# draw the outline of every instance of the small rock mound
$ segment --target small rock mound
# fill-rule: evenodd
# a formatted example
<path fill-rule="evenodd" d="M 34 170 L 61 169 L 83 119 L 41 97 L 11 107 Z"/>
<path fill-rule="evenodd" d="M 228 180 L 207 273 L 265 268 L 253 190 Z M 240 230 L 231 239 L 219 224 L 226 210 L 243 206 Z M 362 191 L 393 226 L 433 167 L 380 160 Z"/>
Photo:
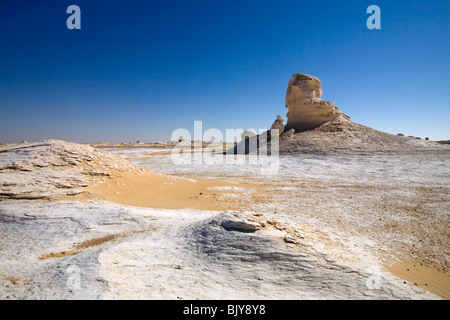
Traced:
<path fill-rule="evenodd" d="M 127 172 L 141 172 L 145 170 L 129 161 L 90 146 L 57 140 L 45 140 L 47 141 L 17 145 L 0 149 L 0 198 L 27 199 L 43 199 L 55 196 L 79 194 L 83 192 L 83 188 L 88 186 L 93 180 L 99 177 L 107 177 Z"/>

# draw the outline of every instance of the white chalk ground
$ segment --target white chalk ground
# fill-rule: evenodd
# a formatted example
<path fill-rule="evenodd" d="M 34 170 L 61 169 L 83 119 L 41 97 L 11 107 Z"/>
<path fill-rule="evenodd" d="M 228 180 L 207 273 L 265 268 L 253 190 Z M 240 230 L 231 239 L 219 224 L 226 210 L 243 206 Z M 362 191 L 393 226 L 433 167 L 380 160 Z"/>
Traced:
<path fill-rule="evenodd" d="M 387 228 L 383 234 L 370 231 L 378 217 L 388 217 L 376 208 L 367 205 L 365 212 L 359 204 L 369 198 L 369 205 L 383 198 L 381 189 L 405 202 L 419 197 L 418 188 L 442 188 L 440 203 L 424 203 L 447 224 L 450 180 L 450 162 L 446 156 L 281 156 L 279 171 L 275 176 L 263 176 L 259 165 L 174 165 L 168 155 L 134 161 L 157 172 L 238 181 L 246 177 L 274 186 L 274 199 L 280 200 L 267 204 L 255 204 L 254 212 L 241 213 L 247 216 L 262 215 L 268 221 L 277 222 L 255 232 L 247 232 L 225 229 L 219 224 L 232 213 L 194 210 L 166 210 L 139 208 L 99 202 L 40 202 L 25 200 L 4 200 L 0 202 L 0 298 L 5 299 L 439 299 L 434 295 L 391 275 L 382 267 L 394 242 L 401 247 L 414 242 L 413 238 L 398 237 Z M 39 260 L 45 254 L 69 251 L 84 241 L 101 238 L 110 235 L 118 235 L 114 240 L 80 249 L 77 254 Z M 389 223 L 416 219 L 393 211 L 389 216 Z M 362 190 L 343 199 L 343 190 L 348 190 L 357 185 Z M 115 153 L 127 158 L 136 150 L 110 149 Z M 288 229 L 295 229 L 294 241 L 285 241 Z M 289 197 L 276 193 L 276 189 L 288 192 L 298 191 Z M 440 254 L 449 259 L 448 249 Z M 360 197 L 352 200 L 351 196 L 356 194 Z"/>
<path fill-rule="evenodd" d="M 312 243 L 289 244 L 282 240 L 286 234 L 281 230 L 262 230 L 251 233 L 223 229 L 220 224 L 226 213 L 185 210 L 161 210 L 127 207 L 105 203 L 78 203 L 66 202 L 39 204 L 25 202 L 19 205 L 15 202 L 2 203 L 2 220 L 8 219 L 8 230 L 2 229 L 2 245 L 0 269 L 4 275 L 0 292 L 2 298 L 13 299 L 233 299 L 411 299 L 434 298 L 429 294 L 424 294 L 376 269 L 376 259 L 360 248 L 355 253 L 365 254 L 365 264 L 353 265 L 334 260 L 331 256 L 321 251 L 320 242 Z M 39 259 L 42 254 L 67 250 L 76 243 L 110 234 L 127 234 L 123 237 L 102 246 L 89 248 L 78 254 L 61 258 Z"/>

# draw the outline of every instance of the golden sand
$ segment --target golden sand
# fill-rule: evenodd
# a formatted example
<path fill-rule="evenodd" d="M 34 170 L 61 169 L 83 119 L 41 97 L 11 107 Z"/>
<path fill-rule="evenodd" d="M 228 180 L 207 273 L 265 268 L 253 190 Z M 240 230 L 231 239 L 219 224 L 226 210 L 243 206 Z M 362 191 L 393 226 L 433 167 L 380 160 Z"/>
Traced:
<path fill-rule="evenodd" d="M 399 263 L 386 268 L 394 275 L 403 279 L 413 285 L 421 288 L 437 295 L 449 301 L 450 297 L 450 273 L 445 270 L 429 266 L 421 266 L 415 263 Z"/>
<path fill-rule="evenodd" d="M 150 228 L 145 230 L 136 231 L 124 233 L 111 234 L 104 236 L 86 240 L 80 243 L 74 245 L 74 250 L 70 250 L 58 252 L 52 252 L 41 255 L 39 259 L 43 260 L 53 258 L 60 258 L 64 257 L 78 254 L 89 248 L 99 246 L 104 244 L 110 242 L 136 234 L 153 231 Z"/>
<path fill-rule="evenodd" d="M 101 178 L 85 189 L 85 193 L 74 196 L 66 196 L 58 199 L 84 200 L 91 199 L 103 200 L 124 205 L 165 209 L 183 209 L 187 208 L 205 210 L 240 210 L 247 207 L 246 203 L 250 204 L 265 199 L 265 187 L 257 184 L 243 183 L 231 183 L 207 179 L 188 179 L 146 171 L 140 173 L 130 172 L 126 173 L 120 172 L 111 172 L 109 177 Z M 216 187 L 238 187 L 238 190 L 217 190 Z M 242 195 L 237 197 L 226 197 L 230 193 Z"/>

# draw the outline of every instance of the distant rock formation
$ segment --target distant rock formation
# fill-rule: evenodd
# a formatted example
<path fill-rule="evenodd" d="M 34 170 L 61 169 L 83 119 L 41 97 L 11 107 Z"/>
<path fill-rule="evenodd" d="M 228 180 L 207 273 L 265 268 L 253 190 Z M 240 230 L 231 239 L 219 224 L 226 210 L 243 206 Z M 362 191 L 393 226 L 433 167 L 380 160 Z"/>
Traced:
<path fill-rule="evenodd" d="M 441 141 L 437 143 L 426 139 L 422 140 L 418 137 L 410 136 L 406 137 L 402 134 L 394 135 L 379 131 L 351 121 L 349 117 L 336 107 L 333 102 L 321 100 L 322 93 L 320 80 L 314 76 L 297 73 L 290 79 L 286 94 L 286 107 L 290 110 L 287 114 L 287 125 L 279 115 L 270 129 L 278 129 L 280 134 L 276 149 L 281 154 L 330 154 L 334 155 L 351 154 L 365 155 L 382 154 L 450 154 L 450 148 L 442 144 L 450 144 L 450 141 Z M 266 151 L 271 155 L 273 131 L 269 130 L 259 135 L 243 135 L 241 141 L 233 147 L 226 150 L 224 154 L 260 154 L 259 150 L 262 149 L 262 155 Z"/>
<path fill-rule="evenodd" d="M 315 77 L 310 75 L 295 73 L 289 81 L 285 100 L 286 106 L 289 110 L 287 114 L 288 121 L 285 127 L 285 130 L 295 129 L 297 131 L 311 130 L 316 128 L 327 122 L 332 121 L 341 116 L 349 120 L 350 118 L 338 109 L 333 102 L 321 100 L 322 93 L 321 86 L 321 81 Z"/>
<path fill-rule="evenodd" d="M 279 114 L 274 122 L 271 127 L 271 131 L 273 129 L 278 130 L 280 136 L 284 131 L 285 127 L 284 120 Z"/>
<path fill-rule="evenodd" d="M 257 135 L 255 132 L 251 131 L 246 131 L 241 134 L 241 139 L 244 140 L 247 138 L 250 138 L 254 136 L 258 136 Z"/>
<path fill-rule="evenodd" d="M 282 136 L 286 138 L 287 137 L 293 137 L 295 133 L 295 129 L 292 128 L 292 129 L 285 131 Z"/>

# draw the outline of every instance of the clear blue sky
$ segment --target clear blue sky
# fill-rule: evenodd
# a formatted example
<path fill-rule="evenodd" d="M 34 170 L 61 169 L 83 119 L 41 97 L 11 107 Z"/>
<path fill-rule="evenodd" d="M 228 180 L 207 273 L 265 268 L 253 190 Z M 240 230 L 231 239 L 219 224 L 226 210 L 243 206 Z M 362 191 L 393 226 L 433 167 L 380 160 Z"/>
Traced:
<path fill-rule="evenodd" d="M 284 98 L 289 79 L 293 73 L 309 73 L 322 80 L 323 99 L 332 101 L 355 121 L 382 131 L 439 139 L 450 139 L 450 2 L 446 0 L 343 1 L 206 0 L 141 1 L 107 0 L 41 0 L 37 1 L 1 0 L 0 5 L 0 142 L 34 141 L 53 138 L 79 142 L 112 141 L 116 142 L 169 140 L 172 131 L 177 128 L 193 129 L 193 120 L 202 120 L 204 129 L 213 128 L 268 128 L 278 114 L 285 116 Z M 382 30 L 370 30 L 366 28 L 367 8 L 371 3 L 381 7 Z M 73 3 L 81 8 L 81 30 L 68 30 L 66 9 Z"/>

